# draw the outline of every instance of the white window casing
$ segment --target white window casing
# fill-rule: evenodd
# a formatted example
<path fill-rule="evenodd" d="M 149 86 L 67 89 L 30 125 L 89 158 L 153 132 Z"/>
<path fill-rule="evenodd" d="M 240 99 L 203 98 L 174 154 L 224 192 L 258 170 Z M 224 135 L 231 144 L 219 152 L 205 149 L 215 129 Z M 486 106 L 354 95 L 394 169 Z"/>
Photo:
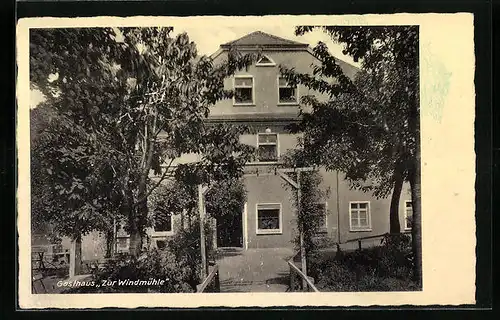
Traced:
<path fill-rule="evenodd" d="M 371 222 L 371 218 L 370 201 L 349 201 L 349 223 L 351 232 L 364 231 L 371 231 L 372 229 Z"/>
<path fill-rule="evenodd" d="M 277 104 L 280 106 L 294 106 L 299 104 L 299 90 L 298 86 L 292 87 L 290 86 L 284 77 L 280 76 L 279 75 L 277 79 L 278 95 L 278 100 Z M 285 96 L 282 97 L 282 92 L 283 94 L 287 92 L 289 91 L 293 94 L 288 95 L 286 95 L 295 99 L 285 99 Z"/>
<path fill-rule="evenodd" d="M 257 133 L 257 141 L 256 143 L 258 155 L 258 163 L 265 164 L 270 164 L 278 162 L 280 157 L 279 138 L 279 133 Z M 272 160 L 271 158 L 261 160 L 260 151 L 261 145 L 265 148 L 269 148 L 271 151 L 273 148 L 276 155 Z M 275 136 L 275 139 L 270 138 Z"/>
<path fill-rule="evenodd" d="M 283 230 L 282 203 L 256 203 L 256 235 L 263 235 L 282 234 Z M 265 216 L 267 213 L 267 221 L 265 221 Z M 263 227 L 267 224 L 267 225 L 271 227 Z"/>
<path fill-rule="evenodd" d="M 413 215 L 412 202 L 411 200 L 406 200 L 404 203 L 404 228 L 406 231 L 411 230 L 411 219 Z"/>
<path fill-rule="evenodd" d="M 276 64 L 273 59 L 271 59 L 268 55 L 264 55 L 257 61 L 256 66 L 263 67 L 271 67 L 276 66 Z"/>
<path fill-rule="evenodd" d="M 236 75 L 233 79 L 233 91 L 234 89 L 233 104 L 235 106 L 255 106 L 255 83 L 253 75 Z M 238 102 L 236 97 L 238 89 L 251 90 L 250 97 L 251 95 L 251 101 L 240 101 Z"/>

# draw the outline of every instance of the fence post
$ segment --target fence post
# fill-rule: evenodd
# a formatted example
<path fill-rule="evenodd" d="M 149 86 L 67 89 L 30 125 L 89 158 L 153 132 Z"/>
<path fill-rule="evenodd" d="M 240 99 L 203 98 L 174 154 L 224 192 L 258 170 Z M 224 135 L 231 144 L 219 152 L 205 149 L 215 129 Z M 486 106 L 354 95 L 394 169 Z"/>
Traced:
<path fill-rule="evenodd" d="M 198 209 L 200 224 L 200 238 L 201 260 L 201 279 L 205 279 L 208 273 L 206 268 L 208 267 L 206 253 L 206 244 L 204 224 L 205 220 L 205 212 L 203 194 L 203 188 L 200 183 L 198 186 Z"/>
<path fill-rule="evenodd" d="M 361 240 L 358 240 L 358 246 L 360 252 L 362 249 L 362 247 Z"/>
<path fill-rule="evenodd" d="M 217 270 L 215 276 L 215 292 L 220 292 L 220 284 L 219 271 L 218 266 L 216 266 Z"/>
<path fill-rule="evenodd" d="M 292 292 L 295 291 L 295 276 L 293 268 L 289 265 L 290 273 L 290 289 Z"/>

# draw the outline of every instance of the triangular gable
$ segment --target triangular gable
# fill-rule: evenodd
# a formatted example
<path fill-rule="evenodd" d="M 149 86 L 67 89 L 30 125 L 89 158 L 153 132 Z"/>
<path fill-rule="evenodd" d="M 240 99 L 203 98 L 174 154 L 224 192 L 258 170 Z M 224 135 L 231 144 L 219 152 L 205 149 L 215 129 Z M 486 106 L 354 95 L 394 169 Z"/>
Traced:
<path fill-rule="evenodd" d="M 257 61 L 256 66 L 273 66 L 277 65 L 275 63 L 269 56 L 265 55 L 264 55 Z"/>

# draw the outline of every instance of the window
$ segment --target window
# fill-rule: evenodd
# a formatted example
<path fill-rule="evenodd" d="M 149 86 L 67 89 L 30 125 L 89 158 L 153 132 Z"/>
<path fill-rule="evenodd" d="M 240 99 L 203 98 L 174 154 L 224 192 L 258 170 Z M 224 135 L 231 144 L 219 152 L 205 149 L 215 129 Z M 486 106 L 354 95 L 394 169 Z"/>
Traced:
<path fill-rule="evenodd" d="M 315 203 L 313 209 L 313 213 L 316 218 L 317 227 L 316 231 L 319 232 L 326 232 L 327 230 L 327 207 L 326 203 Z"/>
<path fill-rule="evenodd" d="M 360 201 L 356 202 L 350 202 L 350 209 L 349 213 L 350 219 L 350 231 L 371 231 L 370 210 L 370 203 L 367 201 Z"/>
<path fill-rule="evenodd" d="M 154 231 L 156 235 L 159 235 L 159 233 L 164 234 L 170 233 L 173 231 L 172 224 L 172 214 L 161 211 L 157 211 L 155 215 L 154 226 Z"/>
<path fill-rule="evenodd" d="M 257 140 L 258 162 L 274 162 L 278 161 L 279 154 L 278 153 L 278 133 L 259 133 L 257 136 Z"/>
<path fill-rule="evenodd" d="M 297 91 L 298 91 L 296 86 L 290 86 L 284 77 L 279 77 L 278 80 L 278 92 L 279 98 L 278 103 L 281 104 L 297 104 L 298 102 L 298 96 Z"/>
<path fill-rule="evenodd" d="M 239 105 L 253 105 L 254 101 L 254 96 L 253 83 L 254 85 L 253 77 L 249 76 L 236 76 L 234 79 L 234 104 Z"/>
<path fill-rule="evenodd" d="M 256 64 L 256 66 L 273 66 L 277 65 L 275 63 L 269 56 L 265 55 L 263 57 L 259 59 L 259 60 Z"/>
<path fill-rule="evenodd" d="M 257 204 L 257 234 L 282 234 L 282 229 L 281 204 Z"/>
<path fill-rule="evenodd" d="M 413 212 L 412 205 L 412 201 L 405 201 L 405 225 L 404 223 L 405 230 L 411 230 L 412 226 L 412 218 Z"/>
<path fill-rule="evenodd" d="M 121 253 L 128 252 L 129 248 L 129 238 L 127 237 L 121 237 L 116 239 L 116 248 L 118 253 Z"/>

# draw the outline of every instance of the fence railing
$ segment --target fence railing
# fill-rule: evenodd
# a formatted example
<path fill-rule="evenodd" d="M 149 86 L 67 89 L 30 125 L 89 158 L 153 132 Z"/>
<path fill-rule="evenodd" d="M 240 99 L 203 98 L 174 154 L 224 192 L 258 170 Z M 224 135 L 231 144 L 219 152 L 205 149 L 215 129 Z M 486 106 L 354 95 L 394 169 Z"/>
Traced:
<path fill-rule="evenodd" d="M 199 293 L 220 292 L 220 284 L 219 273 L 219 269 L 217 264 L 215 264 L 210 272 L 203 282 L 199 285 L 197 289 L 197 293 Z"/>
<path fill-rule="evenodd" d="M 386 236 L 390 236 L 391 234 L 392 233 L 385 233 L 377 235 L 362 237 L 348 240 L 342 243 L 350 243 L 357 242 L 358 244 L 358 250 L 361 250 L 362 248 L 362 242 L 366 240 L 371 240 L 375 239 L 380 238 L 380 243 L 381 245 Z M 411 234 L 411 231 L 406 231 L 401 232 L 401 234 Z M 340 244 L 335 244 L 339 247 Z M 392 234 L 394 235 L 399 235 L 397 234 Z"/>
<path fill-rule="evenodd" d="M 299 267 L 294 263 L 294 259 L 297 254 L 287 261 L 289 268 L 289 288 L 291 292 L 297 291 L 310 292 L 319 292 L 319 291 L 314 284 L 314 279 L 311 277 L 305 275 Z"/>

